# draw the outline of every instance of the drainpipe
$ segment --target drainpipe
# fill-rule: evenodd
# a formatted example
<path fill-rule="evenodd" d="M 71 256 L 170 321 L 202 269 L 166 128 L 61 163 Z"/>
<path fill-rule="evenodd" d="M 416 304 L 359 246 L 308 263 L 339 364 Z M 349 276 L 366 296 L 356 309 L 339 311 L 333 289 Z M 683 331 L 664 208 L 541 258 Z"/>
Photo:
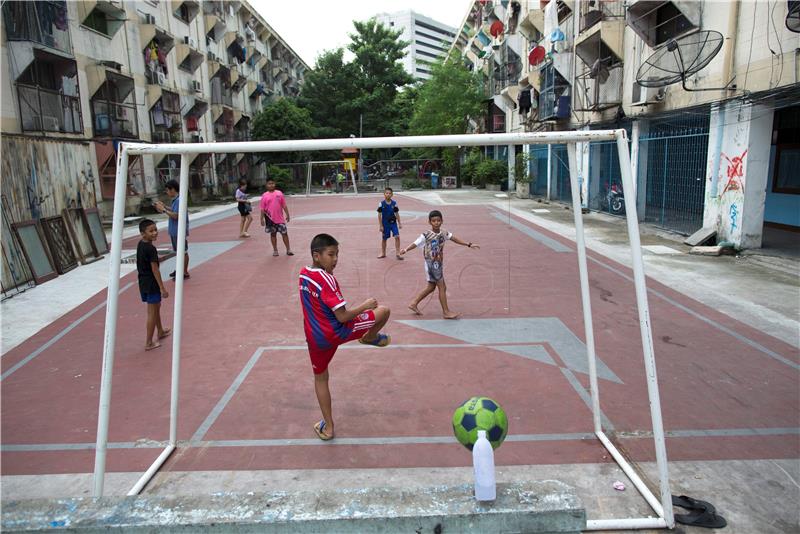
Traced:
<path fill-rule="evenodd" d="M 737 39 L 737 35 L 740 4 L 740 0 L 732 0 L 729 6 L 729 16 L 727 32 L 728 36 L 725 45 L 725 50 L 724 54 L 722 84 L 728 84 L 731 80 L 732 74 L 735 68 L 735 47 Z M 725 98 L 729 89 L 725 88 L 722 97 Z"/>

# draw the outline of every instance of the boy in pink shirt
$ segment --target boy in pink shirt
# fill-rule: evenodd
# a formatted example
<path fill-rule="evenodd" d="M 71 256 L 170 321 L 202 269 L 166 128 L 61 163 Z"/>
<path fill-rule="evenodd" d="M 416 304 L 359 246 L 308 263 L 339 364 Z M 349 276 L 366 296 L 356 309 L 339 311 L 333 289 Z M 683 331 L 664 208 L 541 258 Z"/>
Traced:
<path fill-rule="evenodd" d="M 276 190 L 276 185 L 274 180 L 268 179 L 266 184 L 267 190 L 262 196 L 260 201 L 261 219 L 261 225 L 265 227 L 265 232 L 269 232 L 273 251 L 273 256 L 279 256 L 277 245 L 277 233 L 280 232 L 286 249 L 286 253 L 289 257 L 294 255 L 290 248 L 287 226 L 285 225 L 290 221 L 290 216 L 283 193 L 279 190 Z"/>

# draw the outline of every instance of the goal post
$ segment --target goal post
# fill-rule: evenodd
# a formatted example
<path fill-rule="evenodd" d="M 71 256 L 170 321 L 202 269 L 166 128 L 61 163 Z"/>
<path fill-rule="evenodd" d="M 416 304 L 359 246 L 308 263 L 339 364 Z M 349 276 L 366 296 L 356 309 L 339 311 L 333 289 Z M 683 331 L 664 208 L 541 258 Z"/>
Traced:
<path fill-rule="evenodd" d="M 340 150 L 346 148 L 364 149 L 549 144 L 567 144 L 578 259 L 594 433 L 653 510 L 656 516 L 587 520 L 586 530 L 669 528 L 674 527 L 665 441 L 642 254 L 635 195 L 625 195 L 625 211 L 631 251 L 631 258 L 652 426 L 659 480 L 657 495 L 639 478 L 634 469 L 605 434 L 601 423 L 599 393 L 587 260 L 576 151 L 576 144 L 595 141 L 615 141 L 617 146 L 623 189 L 635 192 L 627 135 L 624 129 L 609 130 L 395 137 L 168 144 L 120 143 L 118 151 L 103 354 L 93 486 L 93 495 L 99 498 L 103 495 L 119 297 L 120 271 L 128 161 L 130 155 L 155 154 L 180 156 L 181 163 L 176 272 L 183 272 L 188 208 L 189 155 L 203 153 L 238 153 Z M 137 495 L 177 446 L 178 399 L 182 329 L 183 277 L 179 275 L 176 280 L 173 326 L 169 443 L 128 494 Z"/>
<path fill-rule="evenodd" d="M 307 171 L 306 190 L 305 194 L 307 197 L 311 195 L 312 183 L 312 168 L 314 164 L 342 165 L 345 169 L 346 173 L 349 173 L 354 192 L 358 194 L 355 171 L 351 160 L 327 160 L 325 161 L 309 161 L 307 164 Z"/>

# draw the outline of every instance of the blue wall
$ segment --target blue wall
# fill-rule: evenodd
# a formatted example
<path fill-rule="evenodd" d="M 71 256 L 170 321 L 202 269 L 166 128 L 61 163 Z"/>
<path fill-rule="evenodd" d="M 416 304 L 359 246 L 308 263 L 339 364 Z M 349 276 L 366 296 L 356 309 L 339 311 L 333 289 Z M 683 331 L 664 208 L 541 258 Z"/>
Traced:
<path fill-rule="evenodd" d="M 775 157 L 775 146 L 773 145 L 770 151 L 770 159 L 768 171 L 768 181 L 766 190 L 765 209 L 765 213 L 764 218 L 765 222 L 771 222 L 800 227 L 800 195 L 776 193 L 772 192 Z"/>

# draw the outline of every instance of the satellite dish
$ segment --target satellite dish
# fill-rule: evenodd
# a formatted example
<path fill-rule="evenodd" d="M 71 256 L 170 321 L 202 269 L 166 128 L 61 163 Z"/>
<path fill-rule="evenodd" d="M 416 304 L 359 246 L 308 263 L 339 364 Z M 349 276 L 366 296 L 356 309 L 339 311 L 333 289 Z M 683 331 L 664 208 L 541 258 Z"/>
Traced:
<path fill-rule="evenodd" d="M 490 33 L 492 37 L 497 38 L 504 33 L 504 26 L 501 21 L 497 20 L 491 24 L 490 29 Z"/>
<path fill-rule="evenodd" d="M 671 39 L 644 62 L 637 72 L 636 81 L 640 86 L 656 88 L 670 85 L 681 81 L 685 90 L 693 91 L 685 86 L 686 78 L 695 74 L 708 65 L 721 49 L 724 39 L 721 33 L 715 31 L 707 30 L 698 32 L 675 39 Z M 727 88 L 727 84 L 725 88 L 699 89 L 694 90 L 718 90 Z"/>
<path fill-rule="evenodd" d="M 786 28 L 795 33 L 800 33 L 800 0 L 788 0 L 788 11 L 787 16 L 785 22 Z"/>
<path fill-rule="evenodd" d="M 544 59 L 546 55 L 546 51 L 544 47 L 540 46 L 536 46 L 530 52 L 528 57 L 530 65 L 535 66 L 541 63 Z"/>

